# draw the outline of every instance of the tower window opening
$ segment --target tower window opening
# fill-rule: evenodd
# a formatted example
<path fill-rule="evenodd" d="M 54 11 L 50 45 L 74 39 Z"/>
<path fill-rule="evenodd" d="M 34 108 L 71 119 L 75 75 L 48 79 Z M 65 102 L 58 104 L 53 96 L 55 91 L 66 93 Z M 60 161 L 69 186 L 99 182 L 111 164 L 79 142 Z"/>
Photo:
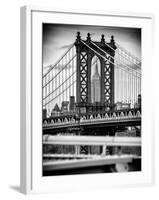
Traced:
<path fill-rule="evenodd" d="M 92 103 L 99 103 L 101 100 L 101 76 L 100 61 L 98 57 L 96 56 L 94 56 L 92 60 L 91 67 L 91 99 Z"/>

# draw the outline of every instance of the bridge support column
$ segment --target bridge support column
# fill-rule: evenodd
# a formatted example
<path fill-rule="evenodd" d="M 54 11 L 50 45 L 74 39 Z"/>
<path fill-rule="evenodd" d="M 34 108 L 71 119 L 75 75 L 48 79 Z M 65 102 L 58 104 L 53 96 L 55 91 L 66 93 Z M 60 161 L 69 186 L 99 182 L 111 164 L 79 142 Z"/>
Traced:
<path fill-rule="evenodd" d="M 114 75 L 115 77 L 114 72 L 114 61 L 115 51 L 113 51 L 110 53 L 112 57 L 110 59 L 111 63 L 110 64 L 111 75 L 110 73 L 111 86 L 110 84 L 111 94 L 110 100 L 111 102 L 111 106 L 114 106 L 114 97 L 115 91 L 114 90 L 115 86 L 114 81 L 115 83 L 114 79 Z M 110 42 L 111 46 L 114 46 L 115 45 L 114 36 L 111 36 L 111 41 Z"/>
<path fill-rule="evenodd" d="M 102 156 L 106 156 L 106 150 L 107 146 L 105 145 L 103 145 L 102 148 Z"/>
<path fill-rule="evenodd" d="M 88 80 L 87 78 L 88 82 L 87 80 L 88 87 L 87 85 L 88 89 L 88 92 L 87 99 L 88 97 L 87 101 L 89 105 L 91 102 L 91 55 L 88 51 L 87 57 L 88 55 L 87 59 L 88 71 L 87 76 Z"/>
<path fill-rule="evenodd" d="M 111 71 L 111 75 L 110 76 L 111 80 L 110 91 L 111 89 L 111 94 L 110 98 L 111 106 L 114 106 L 114 92 L 115 94 L 114 87 L 115 89 L 114 84 L 114 64 L 111 63 L 114 63 L 114 57 L 110 59 L 111 61 L 110 65 Z"/>
<path fill-rule="evenodd" d="M 76 102 L 78 107 L 85 108 L 88 112 L 91 101 L 91 67 L 92 63 L 91 62 L 93 57 L 99 55 L 99 57 L 101 65 L 101 86 L 100 88 L 101 98 L 100 102 L 103 108 L 104 111 L 105 109 L 105 104 L 107 104 L 107 106 L 113 106 L 114 102 L 114 59 L 116 46 L 115 45 L 114 37 L 112 35 L 110 43 L 106 43 L 103 34 L 102 37 L 101 42 L 92 42 L 90 35 L 90 33 L 87 34 L 87 40 L 84 41 L 82 40 L 79 32 L 77 32 L 77 36 L 75 44 L 76 48 L 77 58 L 77 82 L 76 95 L 77 97 Z"/>
<path fill-rule="evenodd" d="M 76 92 L 76 99 L 77 97 L 76 102 L 79 103 L 80 103 L 80 50 L 78 46 L 76 53 L 77 51 L 77 57 L 76 66 L 77 70 L 76 68 L 77 72 L 76 79 L 77 81 L 76 82 L 77 86 L 75 87 L 77 87 Z"/>
<path fill-rule="evenodd" d="M 81 146 L 77 145 L 75 147 L 75 155 L 79 155 L 80 153 L 80 147 Z"/>

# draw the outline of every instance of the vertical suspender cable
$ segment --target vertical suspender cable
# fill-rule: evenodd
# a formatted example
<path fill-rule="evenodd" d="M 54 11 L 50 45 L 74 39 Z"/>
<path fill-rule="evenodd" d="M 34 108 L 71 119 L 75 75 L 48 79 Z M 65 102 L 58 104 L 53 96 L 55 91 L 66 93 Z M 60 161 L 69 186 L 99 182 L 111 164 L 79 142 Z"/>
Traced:
<path fill-rule="evenodd" d="M 117 92 L 116 88 L 117 84 L 117 70 L 115 64 L 114 65 L 114 72 L 115 76 L 114 80 L 115 84 L 114 82 L 115 91 L 116 91 L 114 95 L 115 95 L 115 99 L 114 97 L 116 103 L 117 96 Z"/>
<path fill-rule="evenodd" d="M 125 71 L 123 69 L 123 101 L 125 104 Z"/>
<path fill-rule="evenodd" d="M 57 75 L 57 71 L 59 64 L 58 62 L 57 67 L 55 70 L 55 100 L 54 107 L 57 102 L 57 77 L 56 73 Z"/>
<path fill-rule="evenodd" d="M 60 95 L 61 97 L 60 90 L 60 79 L 61 69 L 61 65 L 59 63 L 59 67 L 58 72 L 60 71 L 60 73 L 58 75 L 58 107 L 60 104 Z"/>
<path fill-rule="evenodd" d="M 119 101 L 123 100 L 121 98 L 121 85 L 122 87 L 121 82 L 121 72 L 120 68 L 118 68 L 119 76 L 119 82 L 118 87 L 119 97 Z"/>
<path fill-rule="evenodd" d="M 139 78 L 139 94 L 141 94 L 141 90 L 142 84 L 141 86 L 142 80 L 143 79 Z"/>
<path fill-rule="evenodd" d="M 71 76 L 69 79 L 69 96 L 68 100 L 70 101 L 71 91 Z M 69 65 L 69 77 L 71 74 L 72 61 L 71 61 Z M 71 54 L 71 50 L 68 52 L 69 56 L 69 61 L 70 61 L 72 57 Z"/>
<path fill-rule="evenodd" d="M 129 71 L 127 71 L 127 82 L 126 80 L 127 88 L 127 103 L 129 103 Z"/>
<path fill-rule="evenodd" d="M 116 63 L 115 65 L 116 76 L 115 83 L 115 93 L 116 95 L 115 100 L 116 98 L 115 102 L 118 102 L 118 88 L 117 90 L 118 82 L 118 67 Z"/>
<path fill-rule="evenodd" d="M 49 97 L 50 91 L 50 84 L 48 83 L 48 102 L 50 99 L 50 95 Z M 50 112 L 50 103 L 48 103 L 48 115 Z M 50 81 L 50 73 L 48 73 L 48 82 Z"/>
<path fill-rule="evenodd" d="M 53 95 L 53 84 L 52 86 L 53 80 L 52 81 L 53 75 L 53 70 L 50 71 L 51 76 L 51 80 L 50 84 L 51 92 L 50 99 L 51 97 L 51 112 L 53 108 L 53 101 L 52 103 Z"/>
<path fill-rule="evenodd" d="M 137 88 L 138 94 L 137 92 L 138 96 L 140 94 L 139 89 L 139 83 L 140 77 L 138 75 L 137 80 Z"/>
<path fill-rule="evenodd" d="M 136 76 L 136 72 L 134 72 L 134 104 L 135 106 L 136 98 L 136 92 L 135 88 L 136 84 L 135 82 Z"/>
<path fill-rule="evenodd" d="M 127 95 L 127 90 L 126 77 L 126 71 L 124 69 L 124 102 L 127 103 L 126 101 Z"/>
<path fill-rule="evenodd" d="M 63 68 L 62 73 L 62 81 L 64 81 L 64 67 L 63 69 L 64 63 L 64 59 L 62 59 L 62 70 Z M 64 85 L 62 83 L 62 101 L 64 101 Z M 61 101 L 61 105 L 62 107 L 62 103 Z"/>
<path fill-rule="evenodd" d="M 65 101 L 67 101 L 67 90 L 66 92 L 67 88 L 67 80 L 66 82 L 65 86 L 66 84 L 65 88 L 66 88 L 64 92 L 65 92 Z M 65 67 L 65 81 L 67 78 L 67 69 Z M 65 66 L 67 63 L 67 54 L 65 57 Z"/>
<path fill-rule="evenodd" d="M 129 81 L 130 85 L 129 89 L 130 87 L 130 94 L 129 92 L 130 96 L 130 104 L 132 108 L 132 72 L 130 71 L 129 75 L 130 73 L 130 80 Z"/>
<path fill-rule="evenodd" d="M 61 94 L 62 96 L 61 91 L 61 76 L 62 72 L 61 68 L 62 70 L 61 59 L 60 61 L 60 67 L 59 80 L 59 107 L 60 109 L 61 101 Z"/>
<path fill-rule="evenodd" d="M 76 60 L 74 58 L 73 63 L 73 72 L 76 71 Z M 76 97 L 75 92 L 75 84 L 73 84 L 73 96 L 75 96 Z M 76 73 L 73 75 L 73 83 L 75 81 Z M 76 98 L 75 98 L 75 99 L 76 99 Z"/>
<path fill-rule="evenodd" d="M 122 101 L 124 104 L 124 74 L 123 70 L 121 70 L 122 74 Z"/>
<path fill-rule="evenodd" d="M 47 76 L 45 76 L 46 80 L 45 91 L 45 99 L 46 111 L 47 109 Z"/>
<path fill-rule="evenodd" d="M 72 75 L 71 85 L 72 83 L 72 88 L 71 95 L 74 96 L 73 93 L 73 86 L 74 88 L 73 83 L 73 77 Z M 73 75 L 74 64 L 74 60 L 73 58 L 72 65 L 72 73 Z M 72 58 L 74 55 L 74 46 L 72 49 Z"/>
<path fill-rule="evenodd" d="M 140 77 L 138 77 L 137 80 L 138 80 L 137 83 L 138 87 L 137 85 L 138 91 L 138 96 L 140 94 L 139 87 L 139 83 Z"/>
<path fill-rule="evenodd" d="M 117 90 L 116 88 L 117 94 L 117 101 L 120 101 L 119 94 L 120 93 L 119 88 L 120 81 L 119 76 L 119 67 L 118 66 L 116 67 L 117 71 Z"/>
<path fill-rule="evenodd" d="M 131 72 L 131 102 L 132 100 L 131 104 L 133 108 L 133 72 Z"/>
<path fill-rule="evenodd" d="M 130 89 L 131 87 L 130 93 L 131 99 L 130 97 L 131 103 L 131 109 L 132 107 L 132 99 L 133 97 L 132 92 L 133 94 L 132 89 L 132 71 L 130 74 Z"/>
<path fill-rule="evenodd" d="M 135 71 L 135 104 L 137 101 L 137 73 Z"/>
<path fill-rule="evenodd" d="M 44 103 L 45 105 L 44 101 L 45 103 L 44 98 L 45 98 L 44 95 L 44 90 L 45 86 L 44 88 L 44 82 L 45 78 L 42 78 L 42 108 L 44 108 Z"/>
<path fill-rule="evenodd" d="M 132 70 L 132 106 L 134 106 L 134 75 Z"/>
<path fill-rule="evenodd" d="M 69 74 L 69 64 L 68 66 L 69 58 L 69 54 L 67 54 L 67 64 L 66 68 L 67 72 L 67 100 L 68 102 L 69 90 L 69 78 L 68 80 Z"/>

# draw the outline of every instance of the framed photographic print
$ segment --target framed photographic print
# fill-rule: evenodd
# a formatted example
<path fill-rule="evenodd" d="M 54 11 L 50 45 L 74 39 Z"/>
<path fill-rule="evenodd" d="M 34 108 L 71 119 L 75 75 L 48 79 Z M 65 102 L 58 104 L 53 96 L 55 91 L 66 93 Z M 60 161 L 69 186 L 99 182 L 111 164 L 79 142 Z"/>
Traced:
<path fill-rule="evenodd" d="M 136 14 L 89 11 L 71 11 L 32 7 L 21 7 L 21 14 L 21 191 L 25 193 L 66 191 L 99 188 L 104 188 L 115 186 L 135 186 L 153 183 L 153 141 L 152 108 L 151 72 L 153 68 L 152 59 L 152 36 L 153 16 L 145 14 Z"/>

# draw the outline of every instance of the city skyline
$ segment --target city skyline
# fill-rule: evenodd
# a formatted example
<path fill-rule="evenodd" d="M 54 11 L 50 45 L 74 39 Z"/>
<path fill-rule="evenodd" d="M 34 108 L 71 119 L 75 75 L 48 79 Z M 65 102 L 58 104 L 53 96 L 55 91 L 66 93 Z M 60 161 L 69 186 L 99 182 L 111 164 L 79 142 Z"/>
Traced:
<path fill-rule="evenodd" d="M 91 87 L 92 103 L 99 103 L 100 101 L 100 97 L 101 99 L 100 94 L 100 69 L 99 62 L 97 62 L 94 66 L 93 64 L 94 70 L 93 68 L 93 73 L 91 75 Z M 74 103 L 73 101 L 74 105 L 76 103 L 75 100 L 75 96 L 69 96 L 69 100 L 64 100 L 61 102 L 59 102 L 55 103 L 55 104 L 49 112 L 51 112 L 47 114 L 51 115 L 50 114 L 52 115 L 53 111 L 58 112 L 64 111 L 63 110 L 63 104 L 68 104 L 67 107 L 66 112 L 68 112 L 72 109 L 68 109 L 73 106 L 71 105 L 70 107 L 71 102 L 71 98 L 74 98 Z"/>

